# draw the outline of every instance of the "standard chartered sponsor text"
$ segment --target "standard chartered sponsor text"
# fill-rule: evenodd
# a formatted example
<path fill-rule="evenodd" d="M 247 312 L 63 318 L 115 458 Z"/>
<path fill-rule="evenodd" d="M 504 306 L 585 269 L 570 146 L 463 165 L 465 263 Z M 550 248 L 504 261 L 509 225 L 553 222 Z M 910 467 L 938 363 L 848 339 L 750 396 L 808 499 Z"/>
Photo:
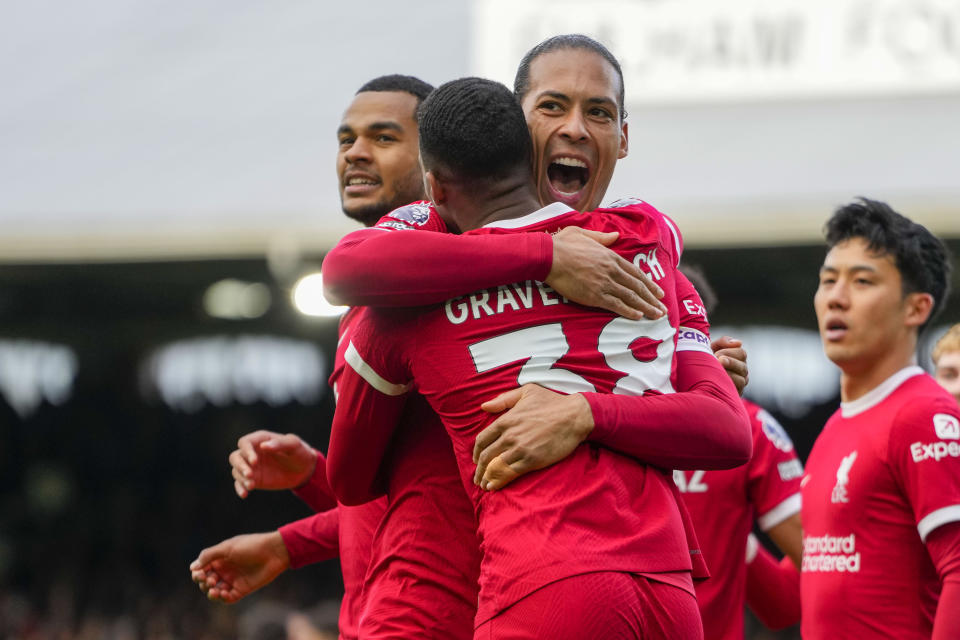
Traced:
<path fill-rule="evenodd" d="M 803 549 L 802 572 L 859 572 L 861 567 L 861 553 L 856 551 L 856 544 L 855 533 L 847 536 L 805 536 L 803 542 Z"/>

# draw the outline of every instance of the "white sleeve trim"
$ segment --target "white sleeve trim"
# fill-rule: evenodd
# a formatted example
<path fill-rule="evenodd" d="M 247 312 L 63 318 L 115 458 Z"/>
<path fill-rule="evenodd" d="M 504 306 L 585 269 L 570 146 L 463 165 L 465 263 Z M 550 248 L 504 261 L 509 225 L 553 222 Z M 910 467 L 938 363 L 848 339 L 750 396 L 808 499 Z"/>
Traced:
<path fill-rule="evenodd" d="M 679 233 L 672 221 L 666 216 L 663 216 L 663 219 L 671 230 L 676 250 L 676 260 L 677 264 L 673 266 L 677 266 L 679 264 L 681 256 L 682 249 L 680 243 L 679 237 Z"/>
<path fill-rule="evenodd" d="M 951 505 L 932 512 L 926 516 L 918 523 L 917 528 L 922 542 L 926 543 L 926 539 L 930 533 L 940 526 L 953 522 L 960 521 L 960 505 Z"/>
<path fill-rule="evenodd" d="M 356 373 L 360 375 L 364 380 L 374 388 L 384 394 L 390 396 L 398 396 L 406 393 L 411 389 L 411 384 L 395 384 L 388 381 L 383 378 L 371 367 L 362 359 L 351 340 L 346 350 L 344 357 L 346 361 Z"/>
<path fill-rule="evenodd" d="M 781 523 L 790 517 L 800 512 L 802 504 L 801 499 L 801 495 L 799 492 L 790 496 L 775 507 L 757 518 L 757 522 L 761 530 L 766 531 Z"/>

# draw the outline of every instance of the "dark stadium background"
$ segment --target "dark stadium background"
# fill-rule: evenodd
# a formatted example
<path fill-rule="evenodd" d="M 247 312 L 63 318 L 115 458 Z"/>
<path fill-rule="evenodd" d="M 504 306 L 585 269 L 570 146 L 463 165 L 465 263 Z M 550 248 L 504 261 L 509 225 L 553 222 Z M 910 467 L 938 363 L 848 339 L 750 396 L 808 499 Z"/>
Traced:
<path fill-rule="evenodd" d="M 145 368 L 156 350 L 184 340 L 273 336 L 319 347 L 329 371 L 337 320 L 302 316 L 289 303 L 290 288 L 301 267 L 316 266 L 341 235 L 354 228 L 338 208 L 333 135 L 357 86 L 384 73 L 411 73 L 435 83 L 475 73 L 509 81 L 523 52 L 548 34 L 583 31 L 598 38 L 624 61 L 631 155 L 619 163 L 609 196 L 641 196 L 677 220 L 687 242 L 686 262 L 702 266 L 720 296 L 715 325 L 815 329 L 811 300 L 822 253 L 818 231 L 833 207 L 859 194 L 880 198 L 951 239 L 953 256 L 960 254 L 960 66 L 960 12 L 944 0 L 862 0 L 846 3 L 629 0 L 589 4 L 580 0 L 443 0 L 342 2 L 238 0 L 69 2 L 41 0 L 0 5 L 0 640 L 82 640 L 282 638 L 292 609 L 319 627 L 335 621 L 340 585 L 335 561 L 290 572 L 250 599 L 232 607 L 208 603 L 190 580 L 187 565 L 202 548 L 234 534 L 269 530 L 309 512 L 293 495 L 256 493 L 242 502 L 233 493 L 227 457 L 239 436 L 255 428 L 292 431 L 325 448 L 333 400 L 321 382 L 316 402 L 206 404 L 195 413 L 169 408 L 145 385 Z M 267 285 L 273 305 L 256 320 L 218 320 L 205 312 L 203 299 L 211 284 L 227 279 Z M 53 349 L 75 353 L 77 370 L 68 397 L 34 404 L 42 371 L 17 356 Z M 838 399 L 834 395 L 794 416 L 776 411 L 804 458 Z M 792 353 L 780 363 L 767 344 L 752 353 L 773 353 L 768 380 L 793 369 Z M 960 322 L 960 297 L 946 309 L 939 323 Z M 797 638 L 795 630 L 778 635 L 752 629 L 750 638 Z M 792 393 L 796 378 L 784 374 L 779 393 Z"/>
<path fill-rule="evenodd" d="M 95 264 L 9 265 L 0 268 L 0 339 L 45 341 L 68 345 L 78 354 L 78 371 L 71 398 L 58 407 L 46 402 L 25 419 L 0 401 L 0 638 L 55 637 L 28 632 L 60 628 L 62 638 L 131 637 L 168 638 L 268 637 L 279 630 L 284 608 L 300 608 L 321 623 L 336 612 L 331 604 L 317 610 L 317 604 L 336 599 L 342 590 L 335 561 L 289 572 L 249 600 L 233 607 L 208 603 L 190 581 L 187 566 L 201 548 L 236 533 L 264 531 L 309 513 L 292 494 L 255 492 L 244 502 L 234 496 L 226 457 L 240 435 L 257 428 L 292 431 L 325 449 L 333 407 L 331 393 L 307 407 L 295 402 L 273 408 L 262 402 L 203 408 L 194 414 L 171 409 L 142 389 L 143 362 L 158 347 L 176 340 L 219 335 L 265 335 L 291 337 L 317 344 L 326 356 L 334 352 L 337 319 L 301 316 L 289 302 L 289 291 L 274 282 L 263 260 L 218 260 Z M 685 260 L 706 270 L 722 302 L 714 315 L 726 325 L 757 324 L 815 328 L 811 300 L 823 248 L 800 246 L 765 249 L 689 249 Z M 263 317 L 245 321 L 212 319 L 203 311 L 202 296 L 209 284 L 226 277 L 268 284 L 275 303 Z M 836 397 L 797 419 L 779 415 L 804 459 L 822 423 L 836 405 Z M 952 301 L 942 318 L 960 319 L 960 302 Z M 753 638 L 796 637 L 789 632 L 776 636 L 758 630 Z M 139 636 L 108 635 L 135 628 Z M 956 256 L 960 240 L 950 242 Z"/>

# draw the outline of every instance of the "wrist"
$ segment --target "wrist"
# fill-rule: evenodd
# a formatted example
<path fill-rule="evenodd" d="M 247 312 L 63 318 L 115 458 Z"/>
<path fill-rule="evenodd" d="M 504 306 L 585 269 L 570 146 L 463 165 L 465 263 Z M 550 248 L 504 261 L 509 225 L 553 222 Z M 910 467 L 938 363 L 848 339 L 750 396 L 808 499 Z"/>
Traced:
<path fill-rule="evenodd" d="M 576 393 L 567 396 L 573 408 L 575 431 L 581 442 L 586 440 L 594 430 L 595 426 L 591 405 L 583 394 Z"/>
<path fill-rule="evenodd" d="M 290 567 L 290 555 L 279 529 L 267 534 L 267 547 L 272 557 L 276 559 L 284 571 Z"/>
<path fill-rule="evenodd" d="M 316 450 L 310 447 L 308 449 L 311 460 L 307 467 L 305 475 L 303 476 L 293 488 L 294 491 L 301 489 L 310 483 L 316 473 L 319 456 Z"/>

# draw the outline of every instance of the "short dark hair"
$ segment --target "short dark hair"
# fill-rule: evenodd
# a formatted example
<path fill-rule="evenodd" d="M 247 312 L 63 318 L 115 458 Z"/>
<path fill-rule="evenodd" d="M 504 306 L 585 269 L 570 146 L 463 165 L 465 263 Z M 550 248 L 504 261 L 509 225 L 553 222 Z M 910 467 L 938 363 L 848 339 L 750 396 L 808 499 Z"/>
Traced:
<path fill-rule="evenodd" d="M 398 74 L 390 74 L 375 78 L 367 82 L 357 90 L 356 94 L 367 92 L 405 92 L 412 95 L 416 98 L 416 105 L 413 117 L 416 122 L 417 110 L 422 102 L 434 89 L 432 85 L 416 77 Z"/>
<path fill-rule="evenodd" d="M 447 171 L 449 179 L 475 181 L 483 179 L 499 179 L 521 168 L 532 173 L 532 142 L 522 109 L 511 91 L 500 83 L 476 77 L 468 77 L 446 83 L 437 88 L 419 107 L 419 120 L 420 149 L 425 169 Z"/>
<path fill-rule="evenodd" d="M 530 88 L 530 67 L 535 59 L 544 54 L 559 50 L 572 49 L 582 49 L 592 51 L 601 56 L 612 65 L 619 79 L 619 108 L 621 121 L 626 119 L 624 78 L 620 64 L 614 55 L 601 43 L 588 36 L 580 34 L 562 34 L 546 39 L 535 46 L 526 53 L 519 64 L 514 81 L 514 92 L 518 100 L 522 102 Z"/>
<path fill-rule="evenodd" d="M 949 292 L 949 282 L 951 267 L 949 255 L 943 243 L 923 226 L 896 212 L 886 203 L 860 197 L 855 202 L 839 207 L 825 225 L 825 233 L 828 249 L 853 238 L 863 238 L 869 249 L 877 254 L 891 256 L 901 276 L 903 287 L 903 295 L 916 292 L 928 293 L 934 298 L 934 305 L 926 323 L 920 327 L 921 331 L 941 310 Z"/>

